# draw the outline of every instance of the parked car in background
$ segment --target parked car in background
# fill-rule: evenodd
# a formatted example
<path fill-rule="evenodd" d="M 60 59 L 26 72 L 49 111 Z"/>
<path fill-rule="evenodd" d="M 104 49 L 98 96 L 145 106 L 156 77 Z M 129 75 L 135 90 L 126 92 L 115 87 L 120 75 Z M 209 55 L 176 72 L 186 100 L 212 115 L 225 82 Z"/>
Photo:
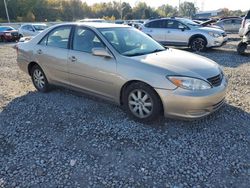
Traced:
<path fill-rule="evenodd" d="M 51 27 L 41 35 L 36 36 L 29 41 L 18 43 L 17 48 L 17 61 L 20 68 L 31 76 L 34 85 L 38 91 L 47 92 L 51 84 L 60 85 L 85 92 L 114 102 L 119 105 L 123 105 L 126 110 L 132 117 L 146 122 L 152 120 L 163 114 L 167 117 L 198 118 L 203 117 L 217 110 L 223 105 L 227 86 L 227 80 L 218 64 L 213 61 L 198 55 L 175 49 L 165 48 L 150 37 L 134 28 L 125 25 L 121 25 L 104 23 L 69 23 Z"/>
<path fill-rule="evenodd" d="M 144 25 L 141 23 L 133 23 L 133 27 L 135 27 L 137 29 L 142 29 L 140 28 Z"/>
<path fill-rule="evenodd" d="M 183 18 L 164 18 L 158 19 L 151 20 L 146 23 L 141 27 L 141 31 L 142 31 L 157 41 L 164 45 L 182 46 L 186 46 L 190 47 L 194 51 L 203 51 L 207 48 L 213 47 L 217 47 L 221 46 L 227 42 L 227 37 L 226 33 L 222 30 L 217 28 L 205 27 L 201 25 L 196 23 L 191 20 Z"/>
<path fill-rule="evenodd" d="M 199 24 L 204 27 L 210 27 L 223 30 L 223 28 L 219 26 L 215 25 L 215 24 L 217 21 L 217 19 L 212 19 L 205 21 Z"/>
<path fill-rule="evenodd" d="M 40 33 L 48 27 L 46 24 L 36 23 L 29 23 L 31 24 L 26 24 L 20 25 L 22 26 L 18 29 L 19 33 L 20 38 L 21 37 L 30 36 L 34 36 Z"/>
<path fill-rule="evenodd" d="M 8 26 L 0 26 L 0 41 L 3 42 L 12 41 L 16 41 L 20 39 L 18 38 L 20 38 L 17 30 L 12 27 Z"/>
<path fill-rule="evenodd" d="M 250 32 L 250 9 L 245 16 L 242 21 L 241 26 L 239 30 L 239 34 L 241 38 L 242 37 L 246 35 L 247 35 L 248 32 Z"/>
<path fill-rule="evenodd" d="M 235 17 L 230 17 L 232 18 L 224 18 L 219 20 L 215 23 L 213 24 L 220 27 L 225 31 L 227 32 L 231 32 L 233 33 L 238 32 L 241 26 L 242 18 L 238 17 L 239 18 Z"/>

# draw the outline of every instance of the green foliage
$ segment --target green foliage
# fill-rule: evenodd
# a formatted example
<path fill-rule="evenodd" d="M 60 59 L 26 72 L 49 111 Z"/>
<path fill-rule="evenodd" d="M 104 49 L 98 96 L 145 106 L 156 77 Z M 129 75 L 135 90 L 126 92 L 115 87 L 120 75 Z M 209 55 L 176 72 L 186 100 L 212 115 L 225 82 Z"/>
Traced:
<path fill-rule="evenodd" d="M 177 16 L 178 14 L 178 12 L 177 7 L 174 7 L 170 5 L 166 4 L 164 5 L 163 5 L 159 7 L 158 6 L 157 13 L 162 17 L 168 17 Z"/>

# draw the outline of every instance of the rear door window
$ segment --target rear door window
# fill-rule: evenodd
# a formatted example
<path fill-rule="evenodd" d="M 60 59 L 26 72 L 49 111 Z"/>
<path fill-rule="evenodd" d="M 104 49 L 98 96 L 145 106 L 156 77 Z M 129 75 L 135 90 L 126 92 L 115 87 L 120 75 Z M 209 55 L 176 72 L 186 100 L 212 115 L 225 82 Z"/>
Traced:
<path fill-rule="evenodd" d="M 152 21 L 146 24 L 145 26 L 151 28 L 165 28 L 165 20 L 155 20 L 157 21 Z"/>
<path fill-rule="evenodd" d="M 39 43 L 41 45 L 45 45 L 53 47 L 62 48 L 67 49 L 68 47 L 69 38 L 71 30 L 71 26 L 64 26 L 56 28 L 42 39 Z"/>

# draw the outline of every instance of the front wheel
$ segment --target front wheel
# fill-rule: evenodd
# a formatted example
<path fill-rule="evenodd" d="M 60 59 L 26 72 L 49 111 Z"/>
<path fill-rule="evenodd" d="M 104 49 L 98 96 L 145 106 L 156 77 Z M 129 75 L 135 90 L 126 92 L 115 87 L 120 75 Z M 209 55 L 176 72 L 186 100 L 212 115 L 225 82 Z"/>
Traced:
<path fill-rule="evenodd" d="M 128 86 L 125 91 L 124 98 L 124 104 L 127 112 L 134 118 L 141 121 L 146 122 L 155 120 L 161 113 L 162 111 L 162 104 L 160 99 L 154 89 L 147 85 L 143 83 L 138 82 Z"/>
<path fill-rule="evenodd" d="M 42 92 L 46 92 L 48 91 L 50 86 L 45 75 L 43 71 L 40 67 L 41 66 L 35 65 L 34 65 L 31 70 L 31 76 L 33 84 L 38 91 Z"/>
<path fill-rule="evenodd" d="M 237 47 L 237 53 L 240 55 L 244 54 L 247 47 L 247 43 L 241 42 L 240 42 Z"/>
<path fill-rule="evenodd" d="M 200 52 L 201 51 L 205 51 L 206 49 L 206 43 L 205 39 L 198 37 L 193 39 L 192 39 L 190 43 L 190 49 L 191 47 L 192 51 L 196 51 Z"/>

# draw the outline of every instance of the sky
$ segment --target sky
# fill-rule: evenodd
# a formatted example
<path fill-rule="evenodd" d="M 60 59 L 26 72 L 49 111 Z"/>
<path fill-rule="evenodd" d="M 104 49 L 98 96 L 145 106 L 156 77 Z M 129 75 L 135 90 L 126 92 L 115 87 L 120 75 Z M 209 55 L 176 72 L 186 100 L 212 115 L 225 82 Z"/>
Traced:
<path fill-rule="evenodd" d="M 231 10 L 235 10 L 240 9 L 244 11 L 250 9 L 250 0 L 185 0 L 187 1 L 194 2 L 199 9 L 200 10 L 204 11 L 215 10 L 222 8 L 227 8 Z M 128 2 L 132 6 L 139 2 L 146 2 L 149 6 L 153 7 L 157 7 L 163 4 L 169 4 L 173 6 L 178 6 L 179 2 L 179 0 L 123 0 L 124 2 Z M 91 5 L 95 3 L 102 2 L 107 2 L 111 1 L 112 2 L 113 0 L 86 0 L 84 1 L 88 3 L 87 4 Z M 184 0 L 180 0 L 180 2 L 186 1 Z M 119 0 L 114 0 L 116 1 L 118 1 Z"/>

